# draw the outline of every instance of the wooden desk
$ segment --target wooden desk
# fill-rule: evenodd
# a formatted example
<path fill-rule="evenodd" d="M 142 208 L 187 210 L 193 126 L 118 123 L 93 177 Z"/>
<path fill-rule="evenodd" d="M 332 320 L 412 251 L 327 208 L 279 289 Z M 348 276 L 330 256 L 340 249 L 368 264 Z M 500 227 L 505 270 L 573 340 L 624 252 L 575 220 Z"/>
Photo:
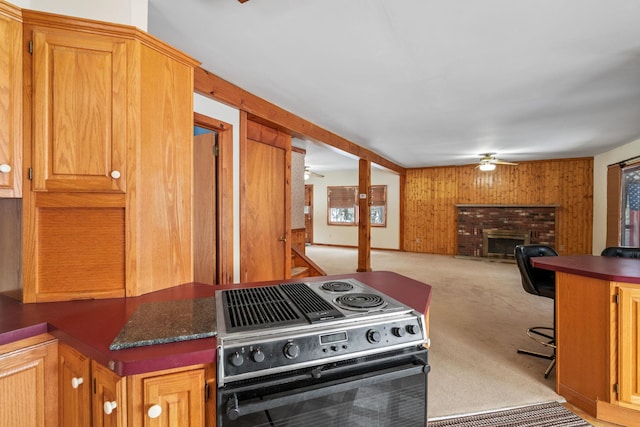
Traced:
<path fill-rule="evenodd" d="M 556 391 L 570 402 L 596 418 L 627 426 L 640 426 L 640 260 L 593 256 L 536 257 L 531 261 L 535 267 L 556 271 L 556 338 L 557 342 Z"/>

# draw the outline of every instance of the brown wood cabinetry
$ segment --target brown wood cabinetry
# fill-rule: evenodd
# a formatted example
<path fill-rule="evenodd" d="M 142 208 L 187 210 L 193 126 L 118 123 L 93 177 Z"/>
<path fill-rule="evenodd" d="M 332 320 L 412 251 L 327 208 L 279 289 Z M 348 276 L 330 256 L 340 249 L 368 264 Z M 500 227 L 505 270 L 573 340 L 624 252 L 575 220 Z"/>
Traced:
<path fill-rule="evenodd" d="M 618 357 L 619 361 L 618 368 L 618 381 L 619 387 L 618 398 L 620 405 L 640 411 L 640 286 L 631 286 L 621 283 L 616 284 L 618 291 Z"/>
<path fill-rule="evenodd" d="M 49 426 L 53 427 L 58 425 L 57 406 L 58 391 L 57 382 L 57 341 L 49 335 L 45 334 L 0 346 L 0 397 L 2 397 L 2 410 L 0 410 L 0 426 L 34 427 Z"/>
<path fill-rule="evenodd" d="M 566 273 L 557 271 L 556 302 L 557 312 L 556 335 L 558 343 L 557 354 L 557 391 L 571 403 L 597 418 L 622 425 L 640 425 L 640 360 L 639 356 L 640 344 L 640 284 L 624 283 Z"/>
<path fill-rule="evenodd" d="M 196 61 L 136 28 L 23 10 L 24 46 L 32 46 L 24 55 L 24 167 L 30 172 L 24 181 L 22 218 L 23 264 L 22 301 L 27 302 L 56 301 L 72 299 L 135 296 L 193 281 L 191 205 L 193 158 L 193 71 Z"/>
<path fill-rule="evenodd" d="M 80 353 L 74 349 L 64 344 L 59 344 L 58 351 L 59 358 L 58 360 L 59 396 L 58 400 L 59 404 L 59 425 L 67 427 L 83 427 L 91 425 L 91 394 L 92 388 L 90 359 Z"/>
<path fill-rule="evenodd" d="M 68 427 L 81 426 L 106 427 L 141 427 L 146 426 L 191 427 L 215 426 L 215 397 L 207 398 L 205 391 L 207 386 L 215 391 L 215 373 L 213 365 L 204 366 L 200 365 L 122 377 L 95 361 L 91 360 L 71 347 L 61 344 L 59 352 L 59 424 Z"/>
<path fill-rule="evenodd" d="M 0 51 L 0 197 L 21 197 L 22 187 L 21 177 L 22 163 L 22 52 L 21 46 L 22 28 L 20 20 L 20 10 L 6 3 L 0 2 Z"/>
<path fill-rule="evenodd" d="M 36 26 L 27 29 L 32 52 L 31 74 L 32 78 L 33 179 L 31 187 L 35 191 L 55 191 L 124 192 L 126 179 L 127 105 L 127 42 L 123 39 L 101 35 L 81 34 L 74 31 L 54 28 L 40 29 Z"/>
<path fill-rule="evenodd" d="M 129 405 L 130 415 L 129 419 L 131 427 L 155 426 L 180 427 L 201 427 L 205 425 L 205 369 L 191 369 L 186 371 L 137 375 L 129 378 L 129 386 L 128 390 L 130 394 Z"/>
<path fill-rule="evenodd" d="M 91 363 L 93 386 L 93 393 L 91 405 L 93 416 L 93 427 L 127 427 L 127 409 L 126 378 L 120 377 L 105 367 L 93 361 Z"/>

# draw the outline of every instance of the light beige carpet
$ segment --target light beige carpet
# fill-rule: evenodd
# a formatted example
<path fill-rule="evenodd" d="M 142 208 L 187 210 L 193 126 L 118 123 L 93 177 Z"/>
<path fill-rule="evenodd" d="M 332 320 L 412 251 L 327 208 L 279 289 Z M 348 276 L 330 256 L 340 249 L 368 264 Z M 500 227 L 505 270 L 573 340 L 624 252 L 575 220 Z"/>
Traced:
<path fill-rule="evenodd" d="M 474 413 L 564 399 L 555 393 L 555 370 L 547 380 L 542 376 L 548 364 L 547 360 L 519 354 L 515 350 L 522 348 L 544 352 L 545 348 L 526 336 L 526 328 L 533 326 L 551 326 L 553 321 L 553 300 L 527 294 L 522 287 L 516 264 L 460 259 L 448 256 L 388 251 L 371 251 L 371 269 L 393 271 L 428 284 L 432 286 L 432 303 L 430 308 L 431 346 L 429 354 L 431 369 L 428 380 L 428 418 Z M 322 246 L 307 246 L 307 255 L 329 274 L 341 274 L 355 272 L 357 267 L 357 253 L 356 249 Z"/>

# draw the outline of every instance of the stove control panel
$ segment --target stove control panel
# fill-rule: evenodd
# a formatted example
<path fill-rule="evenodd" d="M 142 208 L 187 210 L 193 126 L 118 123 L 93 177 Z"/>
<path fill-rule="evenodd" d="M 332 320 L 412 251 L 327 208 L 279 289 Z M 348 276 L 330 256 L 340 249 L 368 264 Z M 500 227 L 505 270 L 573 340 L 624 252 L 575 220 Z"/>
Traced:
<path fill-rule="evenodd" d="M 364 324 L 342 328 L 336 325 L 331 328 L 321 328 L 317 331 L 294 334 L 265 335 L 264 339 L 241 342 L 225 342 L 220 361 L 227 381 L 235 377 L 239 379 L 258 375 L 249 375 L 255 373 L 262 375 L 286 369 L 325 363 L 380 351 L 384 351 L 414 345 L 420 345 L 426 342 L 419 316 L 406 316 L 398 320 Z"/>

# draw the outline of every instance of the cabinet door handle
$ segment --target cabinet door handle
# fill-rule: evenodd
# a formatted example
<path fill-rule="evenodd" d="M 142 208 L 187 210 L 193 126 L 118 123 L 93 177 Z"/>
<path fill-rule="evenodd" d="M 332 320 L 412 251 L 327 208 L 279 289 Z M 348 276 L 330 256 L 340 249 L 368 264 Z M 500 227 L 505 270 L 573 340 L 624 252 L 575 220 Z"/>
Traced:
<path fill-rule="evenodd" d="M 77 389 L 83 382 L 83 378 L 81 377 L 73 377 L 71 380 L 71 382 L 72 388 Z"/>
<path fill-rule="evenodd" d="M 116 170 L 112 170 L 110 174 L 111 178 L 115 179 L 119 179 L 121 176 L 121 175 L 120 171 Z"/>
<path fill-rule="evenodd" d="M 286 237 L 282 237 L 278 238 L 278 241 L 282 242 L 286 242 L 287 238 L 286 240 Z"/>
<path fill-rule="evenodd" d="M 115 401 L 111 401 L 113 402 L 106 401 L 108 402 L 105 402 L 103 407 L 104 411 L 105 414 L 110 415 L 113 411 L 113 410 L 117 408 L 117 402 Z"/>
<path fill-rule="evenodd" d="M 147 413 L 149 417 L 153 419 L 157 418 L 161 415 L 162 411 L 162 407 L 160 405 L 156 404 L 154 405 L 153 405 L 149 408 Z"/>
<path fill-rule="evenodd" d="M 7 173 L 11 172 L 12 169 L 10 165 L 8 164 L 0 164 L 0 173 Z"/>

